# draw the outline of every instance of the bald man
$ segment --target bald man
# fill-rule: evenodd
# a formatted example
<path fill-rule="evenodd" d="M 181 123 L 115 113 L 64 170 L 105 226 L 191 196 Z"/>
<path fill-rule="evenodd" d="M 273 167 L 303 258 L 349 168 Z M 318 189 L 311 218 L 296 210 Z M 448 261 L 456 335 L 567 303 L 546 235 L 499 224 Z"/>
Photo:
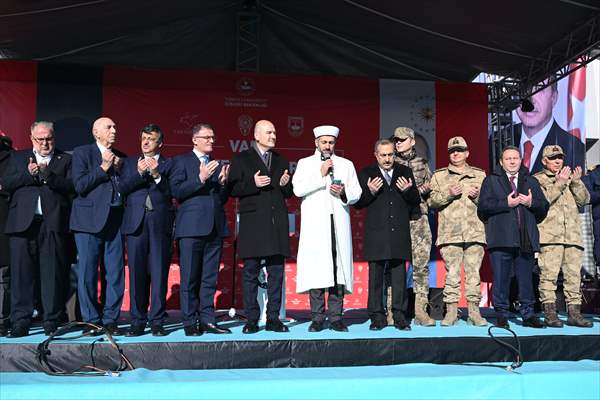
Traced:
<path fill-rule="evenodd" d="M 74 232 L 78 253 L 78 293 L 83 321 L 103 325 L 112 336 L 121 334 L 117 325 L 124 292 L 123 245 L 120 229 L 123 212 L 123 203 L 119 188 L 121 168 L 125 155 L 114 148 L 117 136 L 115 123 L 109 117 L 101 117 L 94 122 L 92 131 L 95 142 L 75 148 L 72 155 L 72 177 L 76 193 L 70 218 L 70 228 Z M 98 263 L 102 254 L 106 271 L 106 295 L 104 307 L 101 311 L 97 301 Z"/>
<path fill-rule="evenodd" d="M 288 160 L 274 150 L 276 142 L 276 129 L 270 121 L 262 120 L 256 123 L 251 148 L 240 153 L 233 158 L 230 174 L 231 195 L 240 199 L 240 217 L 238 241 L 238 253 L 240 258 L 244 259 L 244 305 L 248 321 L 242 332 L 249 335 L 258 332 L 258 323 L 260 312 L 257 296 L 259 271 L 264 267 L 267 271 L 268 296 L 266 330 L 278 332 L 288 332 L 288 328 L 279 320 L 279 312 L 281 305 L 285 258 L 290 256 L 288 213 L 285 199 L 290 198 L 293 193 Z"/>

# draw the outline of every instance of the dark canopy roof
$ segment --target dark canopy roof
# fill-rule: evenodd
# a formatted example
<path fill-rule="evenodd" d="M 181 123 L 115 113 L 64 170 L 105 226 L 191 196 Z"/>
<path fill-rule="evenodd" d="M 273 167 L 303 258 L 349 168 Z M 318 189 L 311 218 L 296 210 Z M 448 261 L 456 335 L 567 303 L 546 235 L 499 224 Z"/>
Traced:
<path fill-rule="evenodd" d="M 600 0 L 457 0 L 383 1 L 355 0 L 262 0 L 258 1 L 196 0 L 91 0 L 87 1 L 43 0 L 32 1 L 4 0 L 0 3 L 0 58 L 63 62 L 102 65 L 110 64 L 154 67 L 236 70 L 236 47 L 237 13 L 254 5 L 260 17 L 259 72 L 271 73 L 326 74 L 380 78 L 469 81 L 481 71 L 502 74 L 527 68 L 530 58 L 539 55 L 579 26 L 600 12 Z"/>

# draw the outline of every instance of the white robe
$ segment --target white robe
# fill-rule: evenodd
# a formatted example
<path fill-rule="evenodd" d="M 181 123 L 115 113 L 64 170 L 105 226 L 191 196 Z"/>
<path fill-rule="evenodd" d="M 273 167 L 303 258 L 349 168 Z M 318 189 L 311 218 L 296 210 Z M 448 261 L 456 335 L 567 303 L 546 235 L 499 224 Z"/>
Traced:
<path fill-rule="evenodd" d="M 344 285 L 346 293 L 352 293 L 353 287 L 353 260 L 352 239 L 350 219 L 350 206 L 358 201 L 362 192 L 353 163 L 345 158 L 332 155 L 334 178 L 340 180 L 345 185 L 346 203 L 330 194 L 331 177 L 327 175 L 323 177 L 320 170 L 322 163 L 319 153 L 317 149 L 314 155 L 299 160 L 296 170 L 293 176 L 293 189 L 296 196 L 302 198 L 301 209 L 301 222 L 300 237 L 297 258 L 297 293 L 304 293 L 311 289 L 334 287 L 330 215 L 333 214 L 334 220 L 337 255 L 337 283 Z"/>

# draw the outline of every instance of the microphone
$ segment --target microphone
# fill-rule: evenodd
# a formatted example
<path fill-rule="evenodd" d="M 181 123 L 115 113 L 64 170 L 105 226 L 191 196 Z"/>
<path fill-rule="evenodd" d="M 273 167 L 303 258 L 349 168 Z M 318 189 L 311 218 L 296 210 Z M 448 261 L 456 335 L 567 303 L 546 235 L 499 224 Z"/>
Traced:
<path fill-rule="evenodd" d="M 327 153 L 321 153 L 321 160 L 324 161 L 331 159 L 331 154 Z M 332 180 L 334 172 L 333 169 L 333 164 L 330 168 L 328 173 L 331 178 Z"/>

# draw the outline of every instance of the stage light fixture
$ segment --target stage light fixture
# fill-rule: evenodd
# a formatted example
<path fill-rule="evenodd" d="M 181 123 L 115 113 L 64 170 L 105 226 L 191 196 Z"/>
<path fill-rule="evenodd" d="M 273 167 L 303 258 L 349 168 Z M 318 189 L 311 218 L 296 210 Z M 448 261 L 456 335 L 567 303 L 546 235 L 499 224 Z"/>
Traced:
<path fill-rule="evenodd" d="M 530 112 L 534 110 L 535 108 L 533 104 L 529 98 L 525 98 L 521 100 L 521 105 L 520 107 L 523 112 Z"/>

